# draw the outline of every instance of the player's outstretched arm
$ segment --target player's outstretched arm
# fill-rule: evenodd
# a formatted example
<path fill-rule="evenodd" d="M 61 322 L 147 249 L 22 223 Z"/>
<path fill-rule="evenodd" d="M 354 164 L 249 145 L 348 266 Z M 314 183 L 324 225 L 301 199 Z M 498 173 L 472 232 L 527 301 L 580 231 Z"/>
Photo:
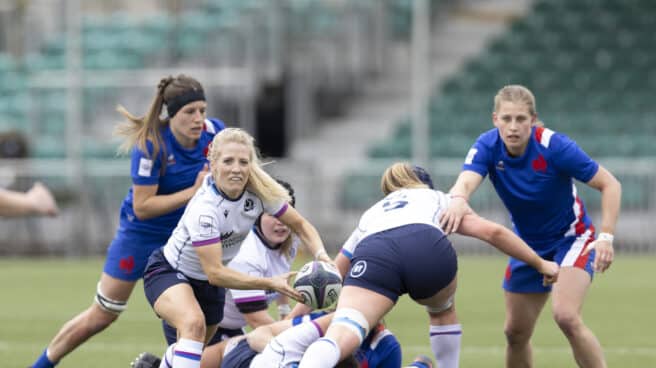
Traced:
<path fill-rule="evenodd" d="M 505 227 L 501 225 L 483 218 L 475 214 L 469 214 L 464 217 L 458 232 L 463 235 L 477 238 L 486 242 L 508 255 L 523 261 L 533 267 L 539 272 L 545 276 L 545 283 L 551 283 L 556 282 L 558 275 L 559 267 L 557 263 L 544 260 L 520 238 Z"/>
<path fill-rule="evenodd" d="M 26 193 L 7 190 L 0 190 L 0 216 L 8 217 L 37 216 L 57 216 L 59 209 L 53 195 L 47 187 L 40 182 L 36 182 Z"/>
<path fill-rule="evenodd" d="M 482 182 L 484 176 L 472 171 L 462 171 L 456 182 L 449 192 L 451 200 L 447 209 L 440 215 L 440 225 L 446 234 L 457 232 L 463 217 L 467 214 L 473 212 L 467 202 L 470 197 Z"/>

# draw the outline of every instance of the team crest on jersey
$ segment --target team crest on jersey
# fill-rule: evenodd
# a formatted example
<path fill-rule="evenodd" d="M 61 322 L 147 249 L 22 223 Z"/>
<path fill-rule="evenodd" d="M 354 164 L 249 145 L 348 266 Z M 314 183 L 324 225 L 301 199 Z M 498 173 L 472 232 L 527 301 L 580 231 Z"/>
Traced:
<path fill-rule="evenodd" d="M 167 159 L 167 164 L 168 166 L 176 164 L 175 157 L 173 154 L 169 154 L 168 158 Z"/>
<path fill-rule="evenodd" d="M 496 165 L 496 169 L 504 172 L 505 168 L 503 160 L 499 160 L 497 164 Z"/>
<path fill-rule="evenodd" d="M 249 212 L 247 211 L 251 211 L 254 207 L 254 201 L 251 199 L 249 198 L 245 200 L 244 205 L 244 211 Z"/>
<path fill-rule="evenodd" d="M 536 159 L 532 161 L 532 167 L 534 171 L 539 172 L 537 171 L 546 172 L 547 170 L 547 162 L 543 155 L 539 154 L 537 158 Z"/>

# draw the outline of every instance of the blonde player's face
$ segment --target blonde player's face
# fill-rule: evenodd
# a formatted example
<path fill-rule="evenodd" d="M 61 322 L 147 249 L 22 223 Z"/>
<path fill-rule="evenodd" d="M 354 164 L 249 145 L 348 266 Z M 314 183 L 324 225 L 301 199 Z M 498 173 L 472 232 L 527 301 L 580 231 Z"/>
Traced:
<path fill-rule="evenodd" d="M 204 122 L 206 115 L 206 107 L 207 105 L 205 101 L 195 101 L 183 106 L 170 120 L 170 127 L 176 139 L 184 148 L 194 148 L 199 139 L 203 130 Z"/>
<path fill-rule="evenodd" d="M 280 244 L 286 240 L 290 236 L 291 232 L 290 228 L 284 224 L 275 217 L 268 214 L 263 214 L 260 223 L 262 232 L 265 238 L 270 245 Z"/>
<path fill-rule="evenodd" d="M 527 105 L 523 103 L 517 103 L 509 101 L 501 101 L 499 105 L 499 109 L 493 113 L 493 120 L 495 127 L 497 127 L 508 152 L 513 156 L 521 156 L 524 152 L 528 144 L 530 138 L 532 125 L 535 121 L 535 116 L 531 115 Z"/>
<path fill-rule="evenodd" d="M 218 159 L 212 163 L 212 169 L 215 180 L 219 189 L 231 198 L 236 200 L 243 192 L 249 179 L 251 161 L 249 147 L 241 143 L 229 142 L 222 146 Z"/>

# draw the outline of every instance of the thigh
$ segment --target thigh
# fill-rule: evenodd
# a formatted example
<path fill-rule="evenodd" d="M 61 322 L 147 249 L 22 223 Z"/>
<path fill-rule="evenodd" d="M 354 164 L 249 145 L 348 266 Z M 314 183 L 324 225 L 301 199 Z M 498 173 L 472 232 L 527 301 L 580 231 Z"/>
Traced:
<path fill-rule="evenodd" d="M 98 287 L 99 287 L 104 297 L 117 301 L 127 301 L 129 298 L 134 288 L 136 281 L 127 281 L 113 277 L 103 272 L 100 279 Z"/>
<path fill-rule="evenodd" d="M 427 306 L 434 308 L 439 308 L 446 305 L 449 301 L 449 300 L 454 298 L 456 292 L 457 286 L 457 278 L 455 275 L 450 283 L 432 296 L 427 298 L 419 299 L 415 299 L 416 302 L 422 305 Z"/>
<path fill-rule="evenodd" d="M 173 327 L 177 329 L 181 326 L 183 321 L 187 320 L 191 317 L 199 317 L 203 315 L 202 311 L 194 295 L 192 287 L 188 284 L 180 283 L 170 287 L 162 292 L 162 293 L 156 300 L 153 305 L 155 312 L 163 319 Z"/>
<path fill-rule="evenodd" d="M 560 269 L 558 281 L 554 285 L 552 293 L 552 305 L 554 313 L 563 312 L 569 312 L 579 314 L 581 310 L 587 292 L 591 283 L 591 279 L 588 273 L 582 269 L 574 267 L 564 267 Z"/>
<path fill-rule="evenodd" d="M 534 327 L 538 317 L 548 298 L 549 293 L 521 293 L 505 292 L 506 324 L 506 329 L 514 331 L 532 331 Z"/>

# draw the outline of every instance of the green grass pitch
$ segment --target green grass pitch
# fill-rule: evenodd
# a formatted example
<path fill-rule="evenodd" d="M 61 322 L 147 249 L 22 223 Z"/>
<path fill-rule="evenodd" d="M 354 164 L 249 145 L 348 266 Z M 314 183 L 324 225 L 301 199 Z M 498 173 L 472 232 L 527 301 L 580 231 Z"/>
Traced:
<path fill-rule="evenodd" d="M 25 367 L 31 364 L 62 324 L 90 304 L 102 265 L 102 259 L 64 260 L 0 259 L 0 277 L 2 284 L 0 310 L 0 367 Z M 584 310 L 585 321 L 598 336 L 603 346 L 610 367 L 656 367 L 656 256 L 628 256 L 620 255 L 609 272 L 597 277 L 589 293 Z M 459 285 L 456 303 L 463 328 L 461 367 L 503 367 L 504 354 L 503 319 L 503 300 L 499 282 L 505 266 L 505 258 L 465 256 L 460 258 Z M 141 351 L 149 351 L 160 354 L 164 347 L 159 322 L 146 302 L 140 282 L 126 311 L 116 323 L 64 359 L 58 367 L 128 367 L 132 358 Z M 397 336 L 403 345 L 405 363 L 418 354 L 431 355 L 428 340 L 427 316 L 422 308 L 403 297 L 394 310 L 386 319 L 388 326 Z M 536 367 L 575 367 L 567 342 L 554 324 L 548 306 L 540 318 L 533 340 Z"/>

